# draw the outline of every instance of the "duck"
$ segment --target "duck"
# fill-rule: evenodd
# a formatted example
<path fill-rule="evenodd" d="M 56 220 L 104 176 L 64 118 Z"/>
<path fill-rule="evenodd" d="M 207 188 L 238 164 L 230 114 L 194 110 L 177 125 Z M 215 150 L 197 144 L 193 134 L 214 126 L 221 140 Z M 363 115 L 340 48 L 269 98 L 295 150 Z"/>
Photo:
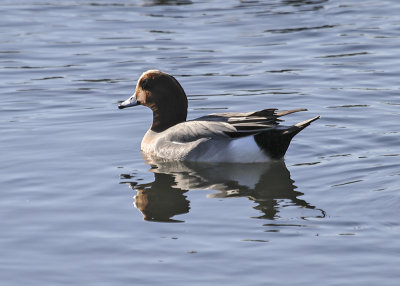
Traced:
<path fill-rule="evenodd" d="M 170 74 L 157 70 L 148 70 L 142 74 L 137 82 L 134 94 L 118 105 L 119 109 L 137 106 L 145 106 L 151 109 L 153 113 L 153 121 L 151 126 L 144 136 L 141 143 L 141 149 L 143 156 L 149 160 L 180 161 L 187 161 L 217 163 L 260 163 L 283 159 L 293 137 L 321 116 L 317 116 L 290 126 L 280 125 L 283 116 L 308 109 L 279 110 L 272 108 L 249 112 L 231 112 L 210 114 L 191 120 L 187 120 L 188 100 L 185 92 L 180 83 Z"/>

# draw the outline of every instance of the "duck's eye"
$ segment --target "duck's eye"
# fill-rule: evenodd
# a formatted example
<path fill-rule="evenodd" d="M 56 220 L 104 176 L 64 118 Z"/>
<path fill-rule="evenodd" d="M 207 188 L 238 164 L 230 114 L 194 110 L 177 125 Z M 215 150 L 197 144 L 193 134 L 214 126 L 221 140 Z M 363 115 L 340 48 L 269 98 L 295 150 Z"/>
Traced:
<path fill-rule="evenodd" d="M 144 79 L 140 82 L 142 83 L 140 84 L 142 89 L 149 90 L 150 88 L 150 80 L 148 79 Z"/>

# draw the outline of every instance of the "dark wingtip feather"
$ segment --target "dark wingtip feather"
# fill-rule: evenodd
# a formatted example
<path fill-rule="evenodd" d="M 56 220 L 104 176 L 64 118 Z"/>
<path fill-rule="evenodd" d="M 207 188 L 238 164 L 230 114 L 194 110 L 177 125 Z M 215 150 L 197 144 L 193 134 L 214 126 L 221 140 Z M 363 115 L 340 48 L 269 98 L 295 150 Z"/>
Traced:
<path fill-rule="evenodd" d="M 274 114 L 278 117 L 284 116 L 290 114 L 297 112 L 303 111 L 307 111 L 307 109 L 303 108 L 300 109 L 286 110 L 279 111 L 278 113 Z"/>

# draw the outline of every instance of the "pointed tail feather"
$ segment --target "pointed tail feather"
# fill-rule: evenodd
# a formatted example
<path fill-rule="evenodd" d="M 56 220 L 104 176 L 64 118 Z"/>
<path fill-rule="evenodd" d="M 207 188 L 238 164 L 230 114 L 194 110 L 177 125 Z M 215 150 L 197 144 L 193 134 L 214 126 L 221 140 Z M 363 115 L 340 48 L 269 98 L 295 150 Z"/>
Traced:
<path fill-rule="evenodd" d="M 316 117 L 306 120 L 296 124 L 294 125 L 296 126 L 302 129 L 303 129 L 309 125 L 314 121 L 320 118 L 320 116 L 316 116 Z"/>
<path fill-rule="evenodd" d="M 283 132 L 283 134 L 288 134 L 292 135 L 290 140 L 297 134 L 302 130 L 308 126 L 314 121 L 320 118 L 320 116 L 316 116 L 316 117 L 303 121 L 298 123 L 293 126 L 292 126 Z"/>

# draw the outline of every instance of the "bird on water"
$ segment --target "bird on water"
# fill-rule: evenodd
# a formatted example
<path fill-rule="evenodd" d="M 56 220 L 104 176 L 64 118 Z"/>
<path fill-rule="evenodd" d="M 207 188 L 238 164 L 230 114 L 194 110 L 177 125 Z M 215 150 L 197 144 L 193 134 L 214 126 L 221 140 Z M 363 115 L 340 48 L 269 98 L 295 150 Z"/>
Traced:
<path fill-rule="evenodd" d="M 272 108 L 249 112 L 232 112 L 211 114 L 187 121 L 188 100 L 184 90 L 177 80 L 169 74 L 156 70 L 150 70 L 143 73 L 137 82 L 135 93 L 119 105 L 119 109 L 141 105 L 145 106 L 151 109 L 153 113 L 153 122 L 150 128 L 145 134 L 141 143 L 141 150 L 146 157 L 164 160 L 210 162 L 226 162 L 245 163 L 266 162 L 272 160 L 279 160 L 283 158 L 293 137 L 320 117 L 314 117 L 291 126 L 280 125 L 283 116 L 300 111 L 306 111 L 307 109 L 280 110 Z"/>

